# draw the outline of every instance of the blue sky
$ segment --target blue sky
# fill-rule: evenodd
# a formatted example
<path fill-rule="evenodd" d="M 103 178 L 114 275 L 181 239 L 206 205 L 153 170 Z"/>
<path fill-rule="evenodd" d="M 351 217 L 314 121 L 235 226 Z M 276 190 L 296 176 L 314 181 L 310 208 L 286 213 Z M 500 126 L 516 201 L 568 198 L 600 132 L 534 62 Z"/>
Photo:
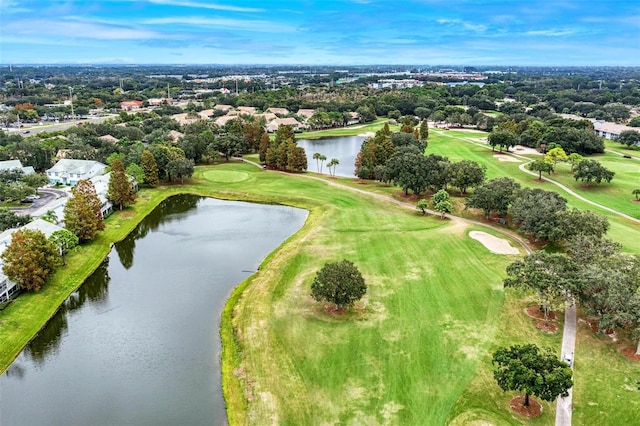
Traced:
<path fill-rule="evenodd" d="M 0 0 L 0 64 L 85 64 L 114 63 L 145 64 L 300 64 L 321 65 L 378 64 L 543 65 L 640 65 L 640 0 L 409 0 L 399 1 L 355 0 L 296 1 L 164 0 Z"/>

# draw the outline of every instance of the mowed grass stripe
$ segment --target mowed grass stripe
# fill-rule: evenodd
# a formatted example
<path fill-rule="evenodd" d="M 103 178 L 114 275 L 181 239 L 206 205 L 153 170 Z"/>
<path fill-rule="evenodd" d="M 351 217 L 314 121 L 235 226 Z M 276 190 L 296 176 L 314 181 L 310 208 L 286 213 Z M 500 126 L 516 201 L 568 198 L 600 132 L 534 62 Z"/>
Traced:
<path fill-rule="evenodd" d="M 332 188 L 339 207 L 313 224 L 316 232 L 288 245 L 292 256 L 283 262 L 273 277 L 256 277 L 237 310 L 236 324 L 239 330 L 247 329 L 254 336 L 256 323 L 264 327 L 258 340 L 242 340 L 252 349 L 243 351 L 248 371 L 260 372 L 252 387 L 269 390 L 250 402 L 249 417 L 258 424 L 276 418 L 280 424 L 336 422 L 384 422 L 420 423 L 427 419 L 442 423 L 473 374 L 478 362 L 478 355 L 491 340 L 491 326 L 500 310 L 503 292 L 494 290 L 508 259 L 491 254 L 468 237 L 463 228 L 359 195 Z M 355 312 L 338 317 L 326 313 L 309 296 L 313 274 L 326 262 L 344 258 L 355 261 L 371 285 L 366 300 Z M 270 278 L 274 278 L 275 292 L 268 293 Z M 261 323 L 257 312 L 264 313 L 269 319 Z M 480 334 L 472 332 L 477 326 L 485 330 Z"/>

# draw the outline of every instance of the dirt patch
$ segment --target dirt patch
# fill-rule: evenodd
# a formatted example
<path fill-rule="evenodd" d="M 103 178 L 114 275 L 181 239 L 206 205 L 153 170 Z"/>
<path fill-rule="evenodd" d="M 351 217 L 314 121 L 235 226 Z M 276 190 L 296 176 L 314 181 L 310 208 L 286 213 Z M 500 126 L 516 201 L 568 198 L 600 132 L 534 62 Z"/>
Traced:
<path fill-rule="evenodd" d="M 517 413 L 522 416 L 531 418 L 539 416 L 542 412 L 542 408 L 541 404 L 531 397 L 529 399 L 529 407 L 524 406 L 525 396 L 518 396 L 513 398 L 510 402 L 510 408 Z"/>
<path fill-rule="evenodd" d="M 549 334 L 553 334 L 557 333 L 558 329 L 557 325 L 554 323 L 550 321 L 545 322 L 543 319 L 542 321 L 538 321 L 534 323 L 535 327 L 544 332 Z"/>
<path fill-rule="evenodd" d="M 327 305 L 324 307 L 324 311 L 329 314 L 335 316 L 340 316 L 344 315 L 347 311 L 347 308 L 343 307 L 339 307 L 335 305 L 329 304 L 331 305 Z"/>
<path fill-rule="evenodd" d="M 544 320 L 544 312 L 540 309 L 540 305 L 531 305 L 525 309 L 525 313 L 532 318 Z M 551 311 L 548 316 L 549 321 L 555 321 L 557 318 L 555 311 Z"/>
<path fill-rule="evenodd" d="M 476 240 L 483 244 L 487 249 L 493 253 L 500 254 L 511 255 L 515 254 L 519 254 L 519 250 L 511 245 L 507 240 L 500 238 L 484 232 L 478 231 L 472 231 L 468 234 L 471 238 Z"/>
<path fill-rule="evenodd" d="M 634 198 L 630 200 L 631 202 L 640 204 L 640 200 L 638 200 Z"/>
<path fill-rule="evenodd" d="M 624 356 L 633 361 L 640 362 L 640 355 L 636 355 L 636 348 L 634 347 L 626 347 L 621 350 L 621 352 Z"/>

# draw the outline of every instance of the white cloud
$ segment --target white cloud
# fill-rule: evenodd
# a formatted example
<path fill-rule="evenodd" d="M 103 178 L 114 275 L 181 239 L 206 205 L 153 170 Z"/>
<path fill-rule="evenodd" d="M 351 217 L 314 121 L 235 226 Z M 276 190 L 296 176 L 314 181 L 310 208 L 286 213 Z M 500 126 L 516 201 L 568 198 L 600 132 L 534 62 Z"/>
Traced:
<path fill-rule="evenodd" d="M 529 31 L 525 32 L 525 35 L 534 36 L 539 36 L 558 37 L 576 34 L 576 31 L 568 29 L 561 30 L 555 29 L 549 29 L 547 30 L 537 30 Z"/>
<path fill-rule="evenodd" d="M 295 32 L 297 29 L 286 24 L 282 24 L 260 20 L 244 20 L 221 18 L 187 17 L 169 17 L 167 18 L 157 18 L 141 21 L 142 24 L 151 25 L 190 25 L 208 27 L 218 27 L 238 29 L 247 31 L 276 33 L 291 32 Z"/>
<path fill-rule="evenodd" d="M 35 20 L 22 20 L 9 22 L 3 25 L 3 33 L 10 33 L 16 35 L 31 35 L 43 37 L 57 37 L 84 38 L 108 40 L 135 40 L 159 37 L 161 36 L 153 31 L 122 26 L 106 25 L 98 23 L 86 21 L 85 22 L 74 20 L 55 20 L 37 19 Z"/>
<path fill-rule="evenodd" d="M 224 5 L 212 3 L 202 3 L 193 1 L 185 0 L 149 0 L 149 2 L 155 4 L 175 6 L 195 8 L 208 9 L 227 11 L 234 12 L 264 12 L 265 9 L 254 8 Z"/>

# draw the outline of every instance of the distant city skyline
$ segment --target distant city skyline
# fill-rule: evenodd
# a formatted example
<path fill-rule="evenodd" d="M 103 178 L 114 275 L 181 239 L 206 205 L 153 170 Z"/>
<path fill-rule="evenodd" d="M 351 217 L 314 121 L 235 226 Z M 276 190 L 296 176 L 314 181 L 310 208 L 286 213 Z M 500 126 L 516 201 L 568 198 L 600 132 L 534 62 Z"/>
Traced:
<path fill-rule="evenodd" d="M 495 0 L 407 0 L 403 2 L 368 0 L 285 1 L 129 0 L 19 0 L 0 0 L 0 64 L 234 64 L 238 65 L 283 64 L 318 65 L 419 64 L 545 66 L 640 66 L 640 3 L 636 0 L 535 0 L 527 1 Z"/>

